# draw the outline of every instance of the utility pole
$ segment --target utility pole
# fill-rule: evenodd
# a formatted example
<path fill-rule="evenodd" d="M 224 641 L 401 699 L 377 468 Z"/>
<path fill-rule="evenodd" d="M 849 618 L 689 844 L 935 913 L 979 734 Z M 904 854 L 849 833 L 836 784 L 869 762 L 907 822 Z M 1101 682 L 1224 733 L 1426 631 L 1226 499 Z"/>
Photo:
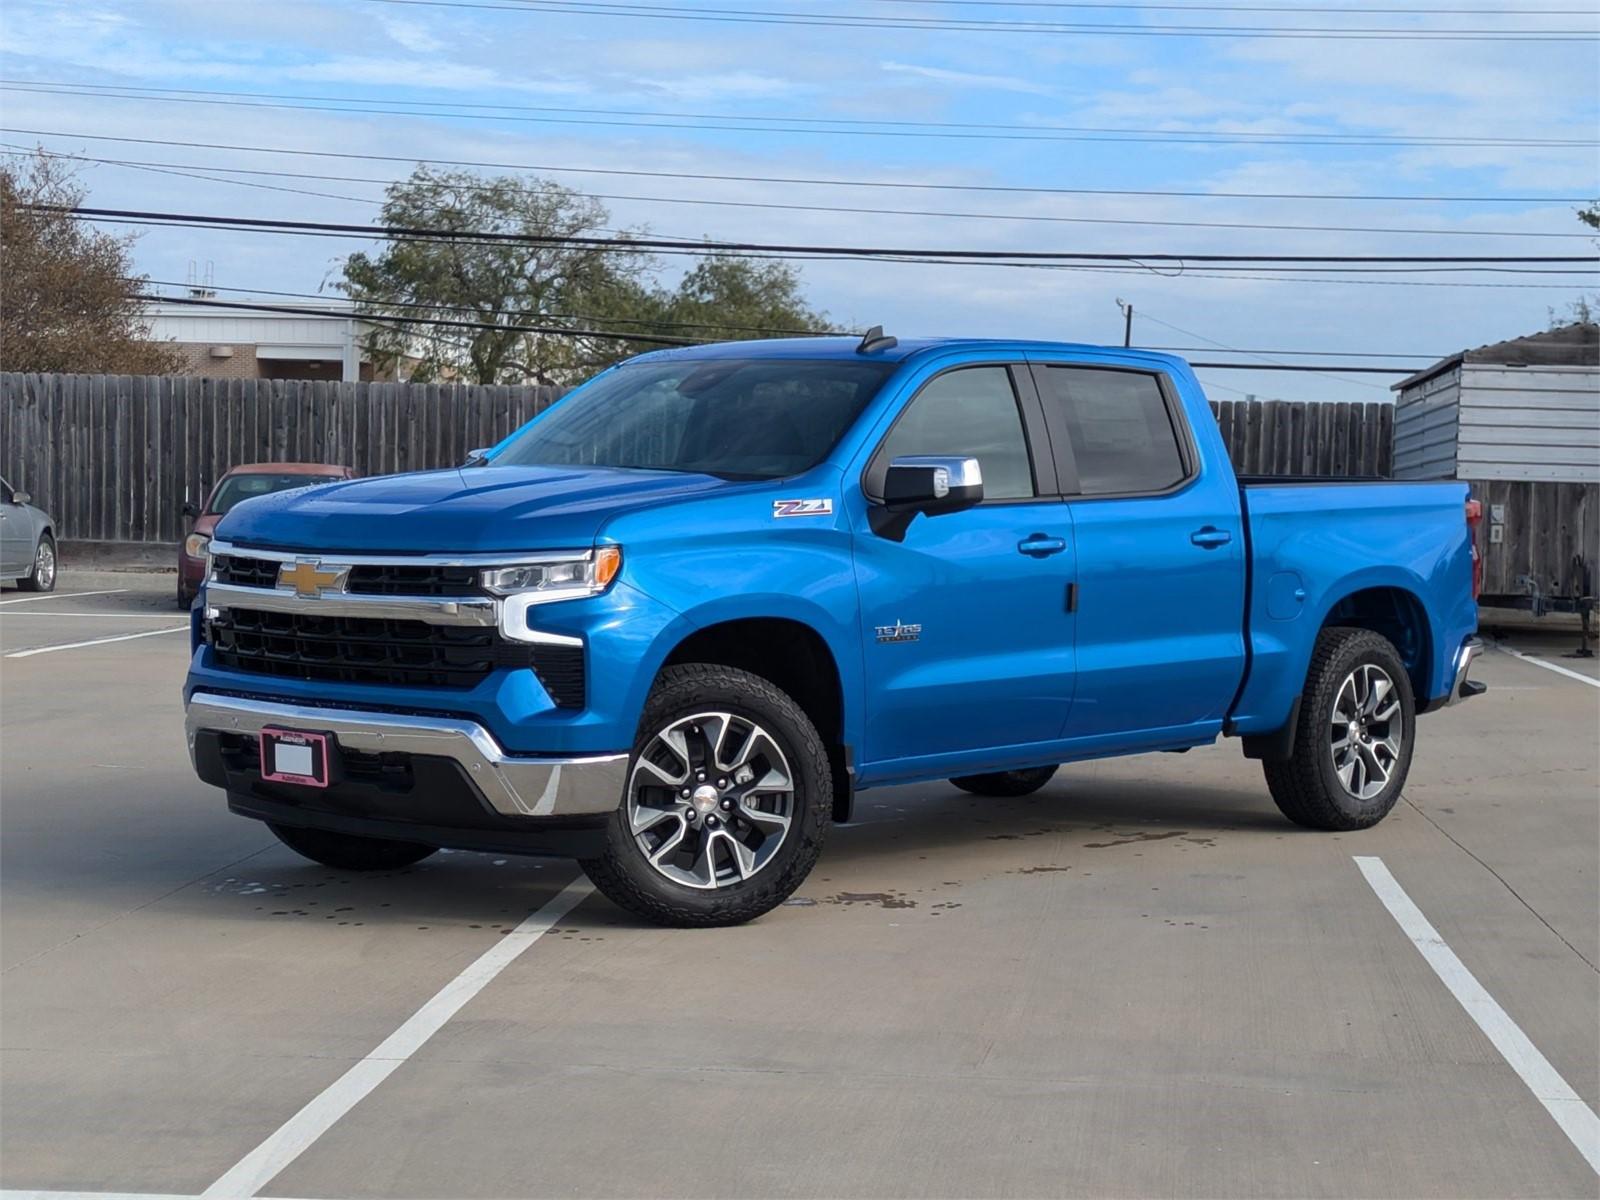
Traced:
<path fill-rule="evenodd" d="M 1116 304 L 1123 313 L 1125 318 L 1124 341 L 1124 347 L 1131 347 L 1131 334 L 1134 309 L 1132 304 L 1117 297 Z"/>

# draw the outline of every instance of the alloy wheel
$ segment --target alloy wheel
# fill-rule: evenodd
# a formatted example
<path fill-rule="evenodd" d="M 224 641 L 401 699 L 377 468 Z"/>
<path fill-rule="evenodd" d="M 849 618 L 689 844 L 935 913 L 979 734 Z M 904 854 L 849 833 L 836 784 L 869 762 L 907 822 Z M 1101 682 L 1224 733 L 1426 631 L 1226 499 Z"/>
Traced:
<path fill-rule="evenodd" d="M 795 814 L 795 781 L 783 749 L 775 737 L 751 719 L 727 712 L 704 712 L 677 719 L 656 733 L 641 751 L 630 776 L 625 815 L 638 848 L 655 871 L 672 882 L 700 889 L 716 889 L 745 882 L 767 866 L 787 839 Z"/>
<path fill-rule="evenodd" d="M 1340 685 L 1330 718 L 1330 748 L 1335 771 L 1345 791 L 1359 800 L 1370 800 L 1384 790 L 1398 765 L 1402 751 L 1403 723 L 1399 691 L 1390 675 L 1377 664 L 1365 663 L 1356 667 Z"/>
<path fill-rule="evenodd" d="M 34 579 L 39 589 L 48 591 L 53 587 L 56 571 L 56 560 L 53 546 L 48 540 L 40 540 L 36 554 Z"/>

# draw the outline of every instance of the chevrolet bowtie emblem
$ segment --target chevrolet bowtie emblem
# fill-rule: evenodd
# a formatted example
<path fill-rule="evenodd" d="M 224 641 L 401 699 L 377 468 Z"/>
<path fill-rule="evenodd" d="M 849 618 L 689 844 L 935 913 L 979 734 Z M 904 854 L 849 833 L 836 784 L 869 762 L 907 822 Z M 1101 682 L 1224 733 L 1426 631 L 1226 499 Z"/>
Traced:
<path fill-rule="evenodd" d="M 280 569 L 277 586 L 292 588 L 298 596 L 312 598 L 320 596 L 325 589 L 332 589 L 341 587 L 347 568 L 323 570 L 315 560 L 299 560 L 292 565 L 284 564 Z"/>

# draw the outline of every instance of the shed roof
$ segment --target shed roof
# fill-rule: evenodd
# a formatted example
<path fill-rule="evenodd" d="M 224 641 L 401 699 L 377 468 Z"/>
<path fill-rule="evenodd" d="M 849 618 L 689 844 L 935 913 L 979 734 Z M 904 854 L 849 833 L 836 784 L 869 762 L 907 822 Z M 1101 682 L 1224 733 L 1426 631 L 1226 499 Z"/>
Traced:
<path fill-rule="evenodd" d="M 1393 385 L 1391 390 L 1403 391 L 1467 362 L 1511 366 L 1600 366 L 1600 322 L 1578 322 L 1522 337 L 1486 345 L 1450 356 Z"/>

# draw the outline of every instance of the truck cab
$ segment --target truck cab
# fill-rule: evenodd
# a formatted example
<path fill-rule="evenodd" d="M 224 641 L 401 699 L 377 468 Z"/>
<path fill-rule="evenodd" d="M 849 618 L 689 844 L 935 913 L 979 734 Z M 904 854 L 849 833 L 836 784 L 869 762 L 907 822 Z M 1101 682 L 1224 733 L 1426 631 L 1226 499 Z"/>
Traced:
<path fill-rule="evenodd" d="M 411 863 L 442 846 L 575 856 L 605 894 L 640 915 L 671 924 L 726 924 L 761 915 L 799 886 L 860 789 L 945 778 L 976 794 L 1022 794 L 1042 786 L 1062 762 L 1243 739 L 1286 817 L 1313 828 L 1362 829 L 1390 811 L 1410 766 L 1417 716 L 1474 692 L 1467 672 L 1477 651 L 1470 513 L 1462 484 L 1238 480 L 1197 380 L 1180 358 L 1136 350 L 998 340 L 899 341 L 870 336 L 735 343 L 647 354 L 603 373 L 461 468 L 334 484 L 246 502 L 222 518 L 212 543 L 185 692 L 190 749 L 199 775 L 309 858 L 357 869 Z"/>

